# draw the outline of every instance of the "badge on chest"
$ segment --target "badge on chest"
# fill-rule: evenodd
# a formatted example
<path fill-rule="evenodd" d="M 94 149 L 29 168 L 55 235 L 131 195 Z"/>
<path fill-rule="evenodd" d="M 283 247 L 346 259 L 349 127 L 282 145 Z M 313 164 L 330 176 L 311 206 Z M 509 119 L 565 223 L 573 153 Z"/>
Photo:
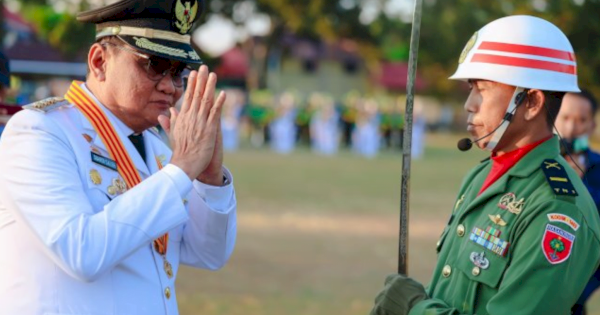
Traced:
<path fill-rule="evenodd" d="M 503 257 L 506 255 L 510 243 L 500 238 L 501 232 L 495 228 L 489 227 L 485 230 L 475 227 L 472 231 L 470 235 L 469 239 L 475 243 L 493 252 L 493 253 Z"/>

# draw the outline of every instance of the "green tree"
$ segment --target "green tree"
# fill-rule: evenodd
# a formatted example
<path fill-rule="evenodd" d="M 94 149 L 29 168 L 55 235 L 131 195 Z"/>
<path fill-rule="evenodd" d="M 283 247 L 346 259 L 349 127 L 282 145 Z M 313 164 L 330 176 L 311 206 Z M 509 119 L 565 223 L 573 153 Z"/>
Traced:
<path fill-rule="evenodd" d="M 65 12 L 60 13 L 55 11 L 51 5 L 45 3 L 41 0 L 27 0 L 22 4 L 20 12 L 24 18 L 34 25 L 38 33 L 38 36 L 63 53 L 68 58 L 74 58 L 93 42 L 94 34 L 94 29 L 93 25 L 79 23 L 73 14 Z M 87 10 L 89 7 L 87 0 L 82 0 L 79 5 L 79 11 Z"/>
<path fill-rule="evenodd" d="M 367 64 L 371 64 L 377 61 L 381 54 L 381 50 L 378 46 L 382 29 L 375 25 L 365 26 L 359 22 L 360 7 L 356 6 L 352 8 L 343 8 L 338 1 L 318 0 L 303 1 L 281 0 L 255 0 L 256 7 L 259 12 L 267 14 L 271 17 L 272 25 L 272 31 L 265 39 L 265 43 L 268 57 L 270 51 L 280 46 L 282 35 L 287 31 L 302 37 L 331 43 L 343 38 L 352 38 L 358 45 L 360 55 L 367 60 Z M 228 0 L 211 0 L 219 5 L 207 7 L 214 7 L 220 13 L 233 18 L 236 5 L 244 1 Z M 267 59 L 257 60 L 260 64 L 259 88 L 264 88 L 266 84 L 266 73 Z"/>
<path fill-rule="evenodd" d="M 504 0 L 491 1 L 479 0 L 434 0 L 424 1 L 418 68 L 420 73 L 429 84 L 430 93 L 445 98 L 457 98 L 464 99 L 464 91 L 458 88 L 458 83 L 446 79 L 456 70 L 458 58 L 465 44 L 474 32 L 495 19 L 509 15 L 524 14 L 536 16 L 546 19 L 558 26 L 567 35 L 573 46 L 577 56 L 579 80 L 580 85 L 591 89 L 600 96 L 600 64 L 600 41 L 592 39 L 600 37 L 600 21 L 597 17 L 597 12 L 600 12 L 600 0 L 566 1 L 558 1 L 542 0 L 538 1 Z M 401 21 L 396 21 L 395 25 L 400 25 Z"/>
<path fill-rule="evenodd" d="M 553 256 L 553 257 L 557 257 L 556 256 L 557 251 L 559 253 L 564 251 L 565 247 L 565 246 L 561 239 L 559 238 L 554 238 L 550 243 L 551 248 L 554 249 Z"/>

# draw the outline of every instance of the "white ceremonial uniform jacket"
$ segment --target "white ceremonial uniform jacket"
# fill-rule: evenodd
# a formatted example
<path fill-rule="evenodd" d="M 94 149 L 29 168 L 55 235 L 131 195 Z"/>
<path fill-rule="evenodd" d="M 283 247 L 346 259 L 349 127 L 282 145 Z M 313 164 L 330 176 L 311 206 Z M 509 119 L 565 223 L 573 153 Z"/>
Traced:
<path fill-rule="evenodd" d="M 176 275 L 179 264 L 214 270 L 223 266 L 233 251 L 236 234 L 236 203 L 231 174 L 225 170 L 229 185 L 216 187 L 190 180 L 181 169 L 169 163 L 171 151 L 152 131 L 144 131 L 147 166 L 127 136 L 133 132 L 106 109 L 101 106 L 114 127 L 144 181 L 122 195 L 112 196 L 107 192 L 112 180 L 121 177 L 116 171 L 92 162 L 91 149 L 105 157 L 109 157 L 104 145 L 90 123 L 73 105 L 63 100 L 63 105 L 46 112 L 23 110 L 11 119 L 0 140 L 0 315 L 129 315 L 178 314 L 174 285 L 175 277 L 169 279 L 163 267 L 163 259 L 153 248 L 151 241 L 169 231 L 167 259 Z M 90 175 L 93 169 L 99 172 L 102 182 L 95 185 Z M 154 157 L 165 158 L 165 168 L 159 170 Z"/>

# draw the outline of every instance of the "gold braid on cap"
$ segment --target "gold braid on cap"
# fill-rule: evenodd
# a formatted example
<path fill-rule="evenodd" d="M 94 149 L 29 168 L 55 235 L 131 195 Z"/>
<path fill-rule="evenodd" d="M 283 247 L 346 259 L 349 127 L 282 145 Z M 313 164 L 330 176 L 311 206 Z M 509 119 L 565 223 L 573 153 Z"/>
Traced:
<path fill-rule="evenodd" d="M 111 27 L 97 28 L 96 40 L 103 37 L 121 35 L 138 36 L 147 38 L 167 40 L 186 44 L 190 44 L 191 40 L 190 35 L 183 35 L 173 32 L 158 30 L 147 28 L 142 28 L 123 26 L 113 26 Z"/>

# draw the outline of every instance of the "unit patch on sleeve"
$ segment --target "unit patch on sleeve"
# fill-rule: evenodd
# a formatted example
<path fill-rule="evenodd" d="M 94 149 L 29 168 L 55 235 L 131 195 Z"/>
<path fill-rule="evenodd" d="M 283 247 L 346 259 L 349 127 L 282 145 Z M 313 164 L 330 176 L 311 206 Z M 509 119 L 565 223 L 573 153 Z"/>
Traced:
<path fill-rule="evenodd" d="M 547 159 L 542 163 L 541 167 L 550 186 L 556 195 L 561 195 L 578 196 L 578 194 L 570 181 L 566 172 L 564 168 L 555 160 L 551 159 Z"/>
<path fill-rule="evenodd" d="M 557 213 L 549 213 L 547 215 L 550 222 L 561 222 L 570 226 L 575 231 L 577 231 L 580 225 L 575 220 L 568 216 L 563 214 Z"/>
<path fill-rule="evenodd" d="M 550 224 L 547 224 L 542 240 L 542 250 L 548 261 L 552 264 L 558 264 L 567 260 L 571 253 L 573 244 L 576 236 L 560 228 Z"/>

